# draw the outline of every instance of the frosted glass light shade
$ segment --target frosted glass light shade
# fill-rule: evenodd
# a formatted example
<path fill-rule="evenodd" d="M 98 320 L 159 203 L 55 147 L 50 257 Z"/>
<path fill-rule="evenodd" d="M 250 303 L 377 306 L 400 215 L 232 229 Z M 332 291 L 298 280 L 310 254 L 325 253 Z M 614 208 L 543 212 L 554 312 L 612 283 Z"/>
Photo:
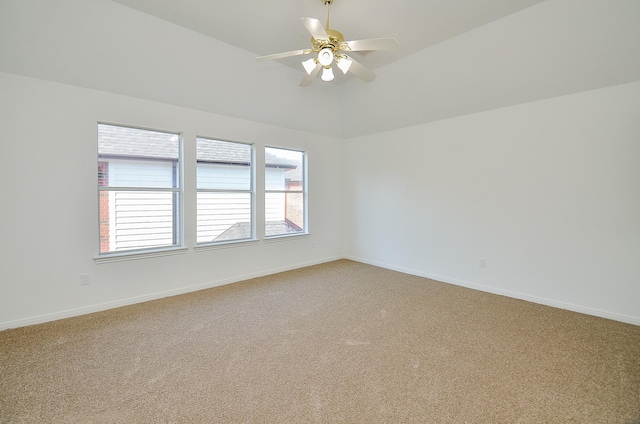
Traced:
<path fill-rule="evenodd" d="M 303 66 L 308 75 L 311 75 L 312 71 L 317 67 L 315 59 L 314 57 L 303 62 L 302 63 Z"/>
<path fill-rule="evenodd" d="M 346 74 L 350 68 L 353 61 L 347 57 L 342 57 L 344 58 L 339 59 L 337 63 L 337 66 L 342 70 L 343 74 Z"/>
<path fill-rule="evenodd" d="M 327 67 L 323 69 L 323 73 L 321 77 L 322 80 L 328 82 L 328 81 L 332 81 L 334 79 L 334 75 L 331 67 Z"/>
<path fill-rule="evenodd" d="M 334 56 L 333 51 L 329 48 L 325 47 L 318 52 L 318 62 L 323 66 L 329 66 L 333 62 Z"/>

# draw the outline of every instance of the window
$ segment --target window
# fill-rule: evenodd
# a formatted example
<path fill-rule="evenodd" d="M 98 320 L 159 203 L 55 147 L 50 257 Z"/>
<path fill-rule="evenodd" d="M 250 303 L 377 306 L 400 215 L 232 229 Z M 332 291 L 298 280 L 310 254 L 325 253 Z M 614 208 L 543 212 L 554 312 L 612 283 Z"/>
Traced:
<path fill-rule="evenodd" d="M 180 217 L 181 213 L 181 140 L 178 134 L 105 124 L 98 124 L 98 163 L 100 254 L 137 250 L 173 247 L 181 245 Z"/>
<path fill-rule="evenodd" d="M 213 243 L 254 239 L 253 212 L 254 208 L 253 171 L 253 146 L 246 144 L 202 138 L 198 137 L 196 141 L 197 169 L 197 244 Z"/>
<path fill-rule="evenodd" d="M 265 233 L 266 237 L 302 233 L 306 233 L 306 209 L 305 152 L 267 147 L 265 151 Z"/>

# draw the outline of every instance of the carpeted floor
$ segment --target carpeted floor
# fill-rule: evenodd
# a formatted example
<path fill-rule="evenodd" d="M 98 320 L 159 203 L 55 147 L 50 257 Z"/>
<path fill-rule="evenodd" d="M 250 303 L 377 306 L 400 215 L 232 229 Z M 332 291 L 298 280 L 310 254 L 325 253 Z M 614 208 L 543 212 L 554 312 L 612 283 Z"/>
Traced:
<path fill-rule="evenodd" d="M 0 332 L 0 423 L 334 423 L 640 423 L 640 327 L 462 288 L 346 260 L 329 263 L 175 297 L 44 324 Z"/>

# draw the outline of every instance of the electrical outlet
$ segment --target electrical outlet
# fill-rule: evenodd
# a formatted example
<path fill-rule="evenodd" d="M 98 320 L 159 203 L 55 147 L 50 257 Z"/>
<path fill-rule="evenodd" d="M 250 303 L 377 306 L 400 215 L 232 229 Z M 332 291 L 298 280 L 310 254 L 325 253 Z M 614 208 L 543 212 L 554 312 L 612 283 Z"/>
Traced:
<path fill-rule="evenodd" d="M 479 262 L 479 267 L 484 268 L 486 267 L 486 259 L 480 259 Z"/>
<path fill-rule="evenodd" d="M 89 285 L 90 283 L 90 275 L 87 273 L 84 273 L 80 274 L 80 284 L 83 285 Z"/>

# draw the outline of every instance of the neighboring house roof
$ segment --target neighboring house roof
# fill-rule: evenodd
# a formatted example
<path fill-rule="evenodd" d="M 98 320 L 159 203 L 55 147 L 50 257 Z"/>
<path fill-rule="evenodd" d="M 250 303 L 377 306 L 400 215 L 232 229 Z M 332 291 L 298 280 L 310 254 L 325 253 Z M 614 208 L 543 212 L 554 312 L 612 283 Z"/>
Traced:
<path fill-rule="evenodd" d="M 298 167 L 296 162 L 285 158 L 278 157 L 269 153 L 265 152 L 265 167 L 282 168 L 292 170 Z"/>
<path fill-rule="evenodd" d="M 98 124 L 99 153 L 100 157 L 117 157 L 167 159 L 178 160 L 179 135 L 170 133 L 104 124 Z M 200 138 L 196 138 L 197 161 L 211 163 L 245 165 L 249 164 L 251 160 L 251 151 L 246 144 Z M 278 157 L 265 151 L 265 166 L 270 167 L 294 169 L 298 166 L 287 159 Z"/>
<path fill-rule="evenodd" d="M 218 236 L 211 240 L 215 242 L 230 240 L 238 240 L 251 238 L 251 223 L 245 222 L 238 222 L 230 227 Z M 265 230 L 266 234 L 281 234 L 296 233 L 301 231 L 284 221 L 265 222 Z"/>
<path fill-rule="evenodd" d="M 197 158 L 198 162 L 208 162 L 234 164 L 240 164 L 245 165 L 251 163 L 251 150 L 249 145 L 245 144 L 207 139 L 197 138 L 196 141 Z"/>
<path fill-rule="evenodd" d="M 98 124 L 98 152 L 100 156 L 110 156 L 148 158 L 165 159 L 178 159 L 179 145 L 178 141 L 179 135 L 177 134 L 102 124 Z"/>
<path fill-rule="evenodd" d="M 287 181 L 297 182 L 302 181 L 302 178 L 303 166 L 291 165 L 291 170 L 285 173 L 285 177 Z"/>

